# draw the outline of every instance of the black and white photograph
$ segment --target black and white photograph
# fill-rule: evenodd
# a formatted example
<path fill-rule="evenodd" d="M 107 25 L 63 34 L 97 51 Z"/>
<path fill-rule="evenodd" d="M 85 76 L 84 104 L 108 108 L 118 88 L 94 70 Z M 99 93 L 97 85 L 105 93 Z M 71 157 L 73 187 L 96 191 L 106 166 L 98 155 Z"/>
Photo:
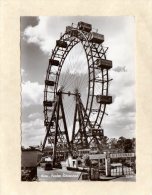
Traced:
<path fill-rule="evenodd" d="M 135 82 L 135 18 L 132 16 L 20 16 L 20 53 L 21 85 L 21 165 L 21 181 L 38 182 L 45 181 L 49 182 L 60 181 L 68 181 L 72 182 L 85 181 L 116 182 L 120 181 L 127 182 L 136 182 L 136 111 Z"/>

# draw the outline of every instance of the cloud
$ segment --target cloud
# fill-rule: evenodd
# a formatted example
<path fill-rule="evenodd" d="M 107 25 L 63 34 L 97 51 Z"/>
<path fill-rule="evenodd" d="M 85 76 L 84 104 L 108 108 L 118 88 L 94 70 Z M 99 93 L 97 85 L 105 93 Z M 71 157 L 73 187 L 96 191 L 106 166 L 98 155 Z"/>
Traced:
<path fill-rule="evenodd" d="M 127 71 L 125 66 L 121 67 L 122 66 L 118 66 L 114 68 L 113 67 L 113 71 L 120 72 L 126 72 Z"/>
<path fill-rule="evenodd" d="M 22 126 L 24 134 L 25 133 L 30 131 L 30 129 L 34 128 L 38 128 L 38 129 L 43 127 L 43 120 L 38 119 L 34 119 L 36 120 L 32 120 L 31 122 L 24 123 L 23 121 Z"/>
<path fill-rule="evenodd" d="M 43 111 L 43 105 L 31 104 L 33 105 L 31 105 L 27 107 L 22 107 L 22 122 L 28 122 L 37 118 L 36 117 L 40 118 L 38 119 L 42 119 L 44 118 Z"/>
<path fill-rule="evenodd" d="M 28 26 L 25 30 L 23 35 L 25 40 L 29 43 L 34 43 L 39 45 L 42 51 L 46 53 L 50 51 L 51 48 L 50 47 L 51 44 L 48 30 L 46 29 L 48 29 L 47 24 L 48 19 L 44 17 L 44 19 L 39 19 L 39 24 L 33 27 L 34 26 Z"/>
<path fill-rule="evenodd" d="M 37 112 L 38 113 L 31 113 L 28 117 L 28 118 L 33 120 L 41 117 L 41 114 Z"/>
<path fill-rule="evenodd" d="M 36 119 L 29 122 L 25 122 L 27 123 L 23 122 L 22 125 L 22 145 L 27 146 L 32 145 L 36 145 L 40 144 L 41 140 L 42 141 L 45 134 L 45 131 L 43 120 L 39 119 Z"/>
<path fill-rule="evenodd" d="M 25 29 L 23 35 L 23 39 L 27 41 L 27 43 L 33 43 L 39 46 L 42 51 L 46 54 L 49 54 L 51 50 L 55 45 L 55 40 L 57 40 L 59 38 L 60 34 L 60 32 L 56 26 L 56 22 L 59 21 L 58 17 L 54 18 L 48 17 L 42 16 L 44 17 L 39 16 L 41 17 L 38 17 L 38 24 L 34 26 L 30 26 L 30 25 Z M 61 22 L 58 23 L 62 29 L 63 25 L 64 25 L 64 29 L 65 27 L 64 23 L 65 25 L 66 20 L 61 23 Z"/>
<path fill-rule="evenodd" d="M 105 34 L 105 40 L 104 45 L 109 47 L 107 54 L 107 59 L 112 60 L 113 64 L 113 69 L 108 73 L 113 80 L 110 84 L 109 91 L 109 95 L 113 95 L 113 104 L 107 106 L 106 112 L 110 115 L 104 117 L 103 120 L 102 126 L 105 131 L 105 135 L 112 137 L 117 137 L 121 136 L 130 137 L 134 136 L 135 132 L 135 90 L 134 92 L 135 82 L 134 57 L 134 47 L 135 43 L 134 34 L 134 19 L 130 17 L 82 17 L 39 17 L 38 21 L 35 25 L 27 26 L 24 31 L 23 35 L 24 43 L 27 47 L 23 52 L 24 62 L 24 66 L 23 77 L 25 73 L 26 75 L 27 82 L 24 81 L 22 88 L 22 97 L 23 113 L 26 109 L 26 121 L 28 121 L 30 125 L 26 124 L 24 130 L 26 129 L 26 133 L 24 133 L 24 142 L 28 143 L 28 138 L 30 144 L 40 140 L 40 135 L 43 137 L 41 133 L 43 131 L 42 122 L 37 124 L 37 128 L 36 125 L 36 119 L 42 120 L 42 115 L 40 116 L 38 109 L 34 108 L 34 106 L 39 108 L 40 112 L 43 112 L 42 106 L 44 86 L 38 83 L 43 83 L 45 71 L 47 64 L 47 57 L 50 53 L 50 52 L 54 47 L 57 39 L 59 39 L 61 32 L 65 32 L 65 27 L 79 21 L 84 21 L 92 24 L 93 28 L 98 28 L 100 33 Z M 82 79 L 78 79 L 77 75 L 73 76 L 71 75 L 76 71 L 78 74 L 87 72 L 87 65 L 85 68 L 82 63 L 80 68 L 81 56 L 83 61 L 82 50 L 75 48 L 75 50 L 72 49 L 69 55 L 66 59 L 65 63 L 61 72 L 62 74 L 59 84 L 67 83 L 67 87 L 66 90 L 72 90 L 70 83 L 77 81 L 77 85 L 81 86 L 80 84 Z M 66 113 L 67 112 L 72 115 L 73 111 L 67 109 L 74 108 L 74 101 L 69 99 L 72 97 L 64 98 L 63 102 L 69 106 L 65 106 Z M 86 84 L 82 90 L 82 98 L 85 99 L 87 91 L 86 91 Z M 70 130 L 71 122 L 71 117 L 67 116 L 66 118 Z M 86 74 L 81 74 L 86 77 L 85 80 L 87 81 Z"/>
<path fill-rule="evenodd" d="M 123 115 L 119 115 L 119 117 L 114 115 L 108 120 L 105 120 L 103 123 L 104 131 L 106 136 L 107 135 L 109 137 L 117 137 L 117 138 L 121 136 L 123 136 L 127 138 L 131 138 L 135 136 L 135 118 L 134 116 L 130 116 L 129 118 L 129 115 L 125 116 Z"/>
<path fill-rule="evenodd" d="M 22 85 L 22 107 L 27 107 L 34 104 L 41 105 L 43 101 L 43 93 L 44 87 L 43 85 L 39 85 L 38 82 L 33 82 L 33 83 L 29 81 L 25 82 Z"/>
<path fill-rule="evenodd" d="M 20 25 L 21 35 L 22 33 L 25 29 L 26 27 L 30 25 L 30 26 L 34 26 L 38 24 L 38 18 L 37 17 L 29 16 L 24 17 L 26 16 L 21 16 L 20 19 L 21 23 L 20 21 Z"/>
<path fill-rule="evenodd" d="M 125 86 L 120 92 L 116 92 L 115 94 L 115 98 L 112 104 L 107 106 L 106 112 L 109 113 L 107 114 L 109 115 L 104 117 L 102 127 L 104 128 L 105 132 L 105 134 L 109 137 L 117 137 L 117 138 L 123 135 L 125 137 L 129 137 L 127 138 L 134 137 L 135 135 L 135 112 L 136 110 L 135 105 L 135 101 L 134 86 L 130 87 Z"/>
<path fill-rule="evenodd" d="M 123 95 L 124 101 L 128 96 L 130 97 L 134 97 L 132 96 L 131 95 L 132 92 L 132 95 L 136 95 L 134 93 L 135 79 L 134 72 L 130 71 L 124 72 L 120 72 L 112 71 L 110 72 L 110 76 L 113 80 L 110 83 L 109 88 L 109 92 L 110 94 L 116 96 L 114 97 L 119 97 L 119 95 Z"/>
<path fill-rule="evenodd" d="M 38 21 L 37 25 L 33 26 L 34 25 L 29 25 L 24 31 L 23 36 L 25 40 L 29 43 L 34 43 L 38 45 L 44 53 L 49 53 L 51 50 L 55 45 L 55 40 L 59 39 L 60 35 L 60 34 L 65 32 L 65 28 L 73 23 L 74 23 L 75 27 L 79 21 L 82 21 L 87 22 L 92 24 L 93 30 L 94 32 L 97 28 L 99 29 L 99 33 L 103 33 L 105 36 L 105 41 L 108 45 L 110 47 L 112 42 L 113 47 L 111 48 L 117 48 L 121 47 L 123 52 L 123 48 L 125 48 L 129 45 L 133 45 L 133 41 L 132 34 L 134 30 L 134 22 L 133 17 L 127 17 L 123 16 L 119 17 L 87 17 L 83 16 L 79 17 L 70 17 L 58 16 L 53 17 L 41 16 L 39 18 L 38 16 Z M 125 56 L 129 54 L 131 50 L 128 50 L 125 54 Z"/>

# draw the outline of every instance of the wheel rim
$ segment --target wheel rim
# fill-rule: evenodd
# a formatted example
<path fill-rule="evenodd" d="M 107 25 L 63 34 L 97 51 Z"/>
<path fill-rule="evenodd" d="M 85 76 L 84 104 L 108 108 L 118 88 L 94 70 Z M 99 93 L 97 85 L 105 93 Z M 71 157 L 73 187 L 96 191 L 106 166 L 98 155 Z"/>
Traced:
<path fill-rule="evenodd" d="M 88 65 L 89 82 L 88 83 L 88 93 L 86 107 L 85 106 L 90 122 L 92 119 L 92 114 L 97 113 L 96 116 L 92 122 L 92 126 L 95 127 L 99 128 L 101 124 L 105 112 L 106 106 L 106 104 L 104 104 L 98 103 L 98 108 L 93 108 L 94 103 L 95 105 L 95 96 L 98 94 L 95 94 L 96 86 L 98 85 L 97 82 L 95 67 L 95 63 L 98 58 L 106 59 L 105 52 L 106 54 L 107 49 L 104 49 L 101 44 L 100 47 L 96 47 L 96 44 L 94 44 L 88 41 L 89 33 L 83 32 L 77 29 L 75 29 L 78 33 L 78 37 L 72 36 L 67 33 L 63 34 L 60 38 L 60 41 L 66 41 L 68 44 L 67 48 L 61 50 L 59 46 L 56 46 L 52 52 L 51 59 L 59 60 L 59 65 L 56 71 L 56 75 L 52 75 L 54 74 L 52 70 L 52 69 L 56 67 L 49 65 L 47 71 L 46 80 L 50 80 L 51 77 L 54 78 L 55 83 L 54 87 L 50 89 L 49 85 L 45 85 L 44 96 L 44 101 L 55 100 L 61 71 L 65 60 L 72 48 L 76 46 L 79 43 L 81 43 L 85 51 Z M 101 84 L 101 90 L 99 93 L 103 95 L 108 95 L 108 70 L 99 70 Z M 48 110 L 46 106 L 44 106 L 44 111 L 45 121 L 49 122 L 49 117 Z M 54 95 L 51 97 L 50 93 Z"/>

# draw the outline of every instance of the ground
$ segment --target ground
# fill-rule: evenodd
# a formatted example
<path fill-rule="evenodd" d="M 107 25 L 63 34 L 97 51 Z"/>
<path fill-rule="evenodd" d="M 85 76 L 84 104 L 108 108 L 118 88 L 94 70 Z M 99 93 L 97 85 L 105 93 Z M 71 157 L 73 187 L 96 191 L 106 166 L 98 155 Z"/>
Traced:
<path fill-rule="evenodd" d="M 38 181 L 75 181 L 82 180 L 81 177 L 82 173 L 80 172 L 73 171 L 69 171 L 65 169 L 55 169 L 47 171 L 43 169 L 45 168 L 38 167 L 37 170 Z M 135 179 L 135 175 L 128 175 L 128 176 L 111 177 L 107 177 L 103 176 L 101 177 L 101 181 L 115 181 L 113 182 L 120 181 L 128 181 L 126 182 L 132 181 L 136 181 Z"/>

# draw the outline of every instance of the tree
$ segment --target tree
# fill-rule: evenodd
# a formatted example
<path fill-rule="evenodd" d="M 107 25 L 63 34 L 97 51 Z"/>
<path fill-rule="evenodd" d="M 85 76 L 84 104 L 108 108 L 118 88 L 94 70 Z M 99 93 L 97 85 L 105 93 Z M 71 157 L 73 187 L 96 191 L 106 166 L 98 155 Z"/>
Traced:
<path fill-rule="evenodd" d="M 123 137 L 120 137 L 117 142 L 117 148 L 123 150 L 123 152 L 129 153 L 130 152 L 134 152 L 135 150 L 135 138 L 131 139 L 127 139 Z"/>
<path fill-rule="evenodd" d="M 117 144 L 117 148 L 124 151 L 124 147 L 126 138 L 125 138 L 122 136 L 118 139 Z"/>
<path fill-rule="evenodd" d="M 106 136 L 105 135 L 102 139 L 102 147 L 103 149 L 107 149 L 108 148 L 108 144 L 109 138 Z"/>
<path fill-rule="evenodd" d="M 132 140 L 130 139 L 126 139 L 124 145 L 124 152 L 128 153 L 126 152 L 132 152 L 132 148 L 134 147 L 132 147 L 133 143 L 132 145 Z"/>
<path fill-rule="evenodd" d="M 117 139 L 115 138 L 111 138 L 108 143 L 109 147 L 109 148 L 114 149 L 118 148 L 117 147 Z"/>
<path fill-rule="evenodd" d="M 135 152 L 136 146 L 136 139 L 134 138 L 132 138 L 132 152 Z"/>

